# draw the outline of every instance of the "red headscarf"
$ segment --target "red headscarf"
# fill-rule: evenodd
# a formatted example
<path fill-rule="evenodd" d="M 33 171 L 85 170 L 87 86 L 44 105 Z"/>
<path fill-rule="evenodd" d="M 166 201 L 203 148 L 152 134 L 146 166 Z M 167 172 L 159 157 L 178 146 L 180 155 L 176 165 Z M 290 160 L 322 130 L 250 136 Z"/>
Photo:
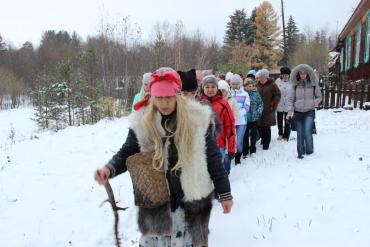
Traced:
<path fill-rule="evenodd" d="M 174 96 L 181 92 L 182 83 L 181 79 L 179 75 L 176 71 L 171 68 L 167 67 L 163 67 L 155 71 L 150 77 L 149 82 L 150 94 L 148 94 L 140 101 L 134 105 L 134 110 L 139 110 L 140 108 L 149 104 L 149 99 L 153 96 Z"/>

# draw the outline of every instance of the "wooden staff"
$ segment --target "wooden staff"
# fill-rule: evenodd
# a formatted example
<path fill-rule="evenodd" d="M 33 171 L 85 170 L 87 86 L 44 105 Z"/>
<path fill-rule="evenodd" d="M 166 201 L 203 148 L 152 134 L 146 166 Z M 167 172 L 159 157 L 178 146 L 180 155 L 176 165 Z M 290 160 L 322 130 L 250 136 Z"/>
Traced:
<path fill-rule="evenodd" d="M 108 199 L 107 199 L 100 205 L 102 206 L 105 202 L 109 202 L 111 205 L 112 209 L 114 213 L 115 220 L 114 224 L 114 228 L 116 241 L 116 246 L 118 247 L 122 246 L 120 244 L 120 240 L 118 228 L 119 222 L 119 216 L 118 211 L 121 210 L 126 211 L 128 208 L 129 207 L 123 208 L 117 206 L 112 188 L 108 180 L 107 181 L 107 182 L 104 186 L 106 191 L 108 195 Z M 100 174 L 98 170 L 97 172 L 100 177 Z"/>

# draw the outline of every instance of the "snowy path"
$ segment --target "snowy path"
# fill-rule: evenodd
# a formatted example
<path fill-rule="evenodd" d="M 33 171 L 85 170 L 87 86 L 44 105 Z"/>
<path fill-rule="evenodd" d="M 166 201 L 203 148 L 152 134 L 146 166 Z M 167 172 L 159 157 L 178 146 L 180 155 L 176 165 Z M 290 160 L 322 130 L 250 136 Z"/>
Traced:
<path fill-rule="evenodd" d="M 273 128 L 273 140 L 270 151 L 258 150 L 256 156 L 245 160 L 241 166 L 233 167 L 230 177 L 235 204 L 231 215 L 222 215 L 220 206 L 216 203 L 212 215 L 210 227 L 211 232 L 209 247 L 240 246 L 263 247 L 268 246 L 321 247 L 370 246 L 370 179 L 370 112 L 358 111 L 335 113 L 331 111 L 318 111 L 317 116 L 318 135 L 314 137 L 315 154 L 302 160 L 296 160 L 295 141 L 281 142 L 276 140 L 276 128 Z M 96 185 L 93 179 L 93 171 L 107 161 L 122 144 L 127 134 L 127 120 L 102 121 L 93 126 L 74 127 L 58 132 L 38 132 L 34 123 L 30 119 L 33 110 L 27 109 L 0 112 L 0 246 L 87 246 L 114 246 L 113 235 L 113 216 L 109 205 L 99 206 L 106 197 L 104 188 Z M 129 210 L 121 213 L 120 231 L 124 234 L 123 246 L 137 246 L 137 240 L 140 235 L 135 222 L 136 217 L 131 184 L 127 173 L 112 181 L 112 185 L 121 206 L 130 206 Z M 13 140 L 9 138 L 11 127 L 11 123 L 16 133 Z"/>

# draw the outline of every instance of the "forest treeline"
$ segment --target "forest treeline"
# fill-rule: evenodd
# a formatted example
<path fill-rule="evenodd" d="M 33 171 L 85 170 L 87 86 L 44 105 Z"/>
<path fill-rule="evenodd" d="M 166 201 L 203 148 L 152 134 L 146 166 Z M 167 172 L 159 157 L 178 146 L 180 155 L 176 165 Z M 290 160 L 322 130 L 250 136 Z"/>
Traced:
<path fill-rule="evenodd" d="M 266 68 L 274 71 L 282 65 L 293 66 L 300 63 L 308 63 L 323 74 L 327 71 L 328 55 L 333 39 L 326 30 L 299 30 L 293 16 L 289 16 L 285 29 L 286 33 L 286 42 L 284 47 L 281 24 L 277 13 L 269 2 L 265 1 L 252 10 L 238 9 L 230 14 L 228 23 L 225 23 L 225 32 L 223 42 L 219 42 L 215 37 L 210 37 L 200 31 L 188 32 L 182 21 L 171 23 L 167 21 L 155 23 L 150 40 L 142 39 L 141 28 L 127 16 L 115 21 L 102 21 L 98 32 L 84 39 L 78 33 L 61 30 L 50 30 L 43 32 L 37 48 L 29 40 L 20 47 L 16 48 L 5 42 L 0 29 L 0 108 L 14 108 L 19 106 L 25 98 L 30 98 L 36 110 L 35 120 L 43 128 L 59 129 L 69 125 L 92 124 L 106 117 L 119 117 L 130 107 L 135 93 L 140 89 L 142 74 L 164 66 L 169 66 L 179 70 L 187 70 L 191 68 L 204 69 L 213 69 L 215 73 L 223 74 L 229 71 L 244 74 L 250 69 Z"/>

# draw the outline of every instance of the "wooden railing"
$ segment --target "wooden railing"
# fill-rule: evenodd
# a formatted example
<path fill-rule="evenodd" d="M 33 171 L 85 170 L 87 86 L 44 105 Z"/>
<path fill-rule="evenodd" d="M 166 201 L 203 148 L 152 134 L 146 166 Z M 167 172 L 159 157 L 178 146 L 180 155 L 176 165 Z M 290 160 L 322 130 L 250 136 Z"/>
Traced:
<path fill-rule="evenodd" d="M 344 107 L 349 105 L 354 108 L 358 108 L 363 109 L 365 102 L 370 102 L 370 80 L 344 81 L 340 81 L 335 77 L 321 76 L 319 84 L 322 92 L 323 98 L 322 103 L 320 107 L 325 109 L 332 108 L 339 108 Z"/>

